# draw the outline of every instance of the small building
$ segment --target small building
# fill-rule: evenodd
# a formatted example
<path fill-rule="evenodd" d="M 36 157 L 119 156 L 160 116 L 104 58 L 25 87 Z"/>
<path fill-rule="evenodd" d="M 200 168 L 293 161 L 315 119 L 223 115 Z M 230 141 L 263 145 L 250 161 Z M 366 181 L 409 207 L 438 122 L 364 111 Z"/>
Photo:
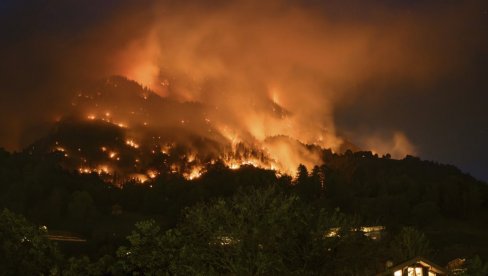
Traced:
<path fill-rule="evenodd" d="M 424 258 L 420 257 L 415 258 L 410 260 L 402 263 L 395 266 L 388 267 L 384 272 L 377 274 L 377 276 L 438 276 L 447 275 L 447 270 L 440 266 Z"/>

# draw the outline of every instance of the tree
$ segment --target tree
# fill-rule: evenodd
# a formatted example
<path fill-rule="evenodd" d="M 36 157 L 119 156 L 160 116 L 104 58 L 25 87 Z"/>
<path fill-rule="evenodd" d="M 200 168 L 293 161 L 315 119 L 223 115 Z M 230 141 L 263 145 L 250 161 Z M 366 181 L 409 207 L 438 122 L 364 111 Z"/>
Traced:
<path fill-rule="evenodd" d="M 94 275 L 123 275 L 122 271 L 118 271 L 116 266 L 114 266 L 115 258 L 111 256 L 106 255 L 94 262 L 91 262 L 89 258 L 85 256 L 77 258 L 70 258 L 62 272 L 62 276 Z"/>
<path fill-rule="evenodd" d="M 324 186 L 325 179 L 325 175 L 321 167 L 317 166 L 314 166 L 310 177 L 310 181 L 309 186 L 310 184 L 309 190 L 311 197 L 315 198 L 320 197 L 321 197 L 325 189 Z"/>
<path fill-rule="evenodd" d="M 295 181 L 295 186 L 299 195 L 304 199 L 310 200 L 313 196 L 314 198 L 314 192 L 312 180 L 305 165 L 301 164 L 300 164 L 297 169 L 297 173 Z"/>
<path fill-rule="evenodd" d="M 1 244 L 0 251 L 0 271 L 6 275 L 35 275 L 53 273 L 55 274 L 58 269 L 58 264 L 60 263 L 61 257 L 56 246 L 47 239 L 44 231 L 29 223 L 24 217 L 14 214 L 5 208 L 0 214 L 0 240 Z"/>
<path fill-rule="evenodd" d="M 130 245 L 119 249 L 117 255 L 120 260 L 119 264 L 125 272 L 151 275 L 168 273 L 173 274 L 211 274 L 254 275 L 286 273 L 304 274 L 324 273 L 333 267 L 334 257 L 341 242 L 348 234 L 347 218 L 339 213 L 329 213 L 313 210 L 302 202 L 296 196 L 282 194 L 273 187 L 257 189 L 251 187 L 246 191 L 241 191 L 232 198 L 217 200 L 211 203 L 202 204 L 186 209 L 178 227 L 163 233 L 153 220 L 136 224 L 136 230 L 128 237 Z M 341 235 L 329 237 L 325 235 L 330 228 L 337 228 Z"/>
<path fill-rule="evenodd" d="M 488 263 L 482 261 L 482 259 L 477 255 L 467 261 L 466 271 L 461 275 L 464 276 L 483 276 L 488 275 Z"/>
<path fill-rule="evenodd" d="M 295 185 L 306 185 L 306 184 L 308 181 L 308 176 L 309 178 L 308 171 L 305 165 L 301 164 L 300 164 L 297 169 L 297 174 L 295 183 L 297 184 Z"/>
<path fill-rule="evenodd" d="M 182 245 L 185 237 L 182 237 L 178 230 L 170 230 L 163 233 L 154 220 L 140 222 L 136 224 L 136 229 L 127 238 L 130 244 L 128 247 L 120 247 L 117 251 L 117 255 L 118 261 L 116 265 L 117 269 L 130 274 L 153 275 L 164 275 L 170 271 L 175 272 L 183 270 L 174 265 L 178 262 L 178 257 L 179 251 L 183 249 Z"/>
<path fill-rule="evenodd" d="M 405 261 L 414 257 L 421 256 L 428 257 L 431 253 L 430 243 L 425 235 L 414 228 L 410 227 L 404 227 L 394 238 L 390 245 L 391 251 L 394 257 L 398 261 Z"/>

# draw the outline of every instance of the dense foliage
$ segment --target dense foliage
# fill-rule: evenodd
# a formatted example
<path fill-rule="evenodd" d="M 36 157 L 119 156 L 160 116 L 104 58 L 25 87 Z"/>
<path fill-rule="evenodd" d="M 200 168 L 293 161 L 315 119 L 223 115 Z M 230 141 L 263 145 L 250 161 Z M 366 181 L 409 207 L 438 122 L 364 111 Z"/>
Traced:
<path fill-rule="evenodd" d="M 477 253 L 482 259 L 473 258 L 469 263 L 473 270 L 483 271 L 486 267 L 482 260 L 488 259 L 488 238 L 485 234 L 487 228 L 488 186 L 453 167 L 420 160 L 409 156 L 402 160 L 393 160 L 386 156 L 380 158 L 368 152 L 347 153 L 339 155 L 324 150 L 324 165 L 308 171 L 304 166 L 299 166 L 297 177 L 278 176 L 272 171 L 245 166 L 233 171 L 219 163 L 209 166 L 201 178 L 191 181 L 171 172 L 162 172 L 159 177 L 144 185 L 131 181 L 119 188 L 106 183 L 96 174 L 83 175 L 60 168 L 57 154 L 32 155 L 27 152 L 11 153 L 0 150 L 0 205 L 26 217 L 36 225 L 47 225 L 49 230 L 63 230 L 85 238 L 88 242 L 75 245 L 62 242 L 58 245 L 66 257 L 62 267 L 65 275 L 89 274 L 93 275 L 156 271 L 172 271 L 176 273 L 273 274 L 285 271 L 303 274 L 326 271 L 354 275 L 381 270 L 386 260 L 402 261 L 415 255 L 422 255 L 442 264 L 459 257 L 471 258 Z M 382 225 L 386 228 L 380 240 L 373 241 L 353 231 L 345 231 L 340 239 L 323 239 L 318 237 L 330 228 L 357 229 L 359 225 Z M 47 246 L 35 247 L 30 252 L 39 251 L 39 258 L 46 266 L 39 265 L 33 260 L 21 269 L 38 269 L 41 274 L 59 266 L 54 248 L 48 241 Z M 7 230 L 6 222 L 18 226 L 18 233 L 25 234 L 36 228 L 22 219 L 2 219 L 2 239 L 15 241 L 19 238 Z M 8 256 L 15 257 L 13 243 L 3 249 Z M 19 218 L 10 212 L 4 211 L 3 216 Z M 37 234 L 41 241 L 45 241 L 41 232 Z M 6 267 L 12 263 L 1 264 Z"/>
<path fill-rule="evenodd" d="M 136 229 L 129 237 L 130 246 L 119 249 L 118 256 L 123 260 L 124 268 L 130 272 L 139 271 L 145 274 L 156 272 L 170 271 L 176 274 L 197 274 L 266 275 L 284 273 L 302 275 L 336 270 L 338 264 L 334 258 L 343 243 L 352 234 L 346 231 L 351 225 L 347 218 L 340 214 L 311 210 L 309 205 L 304 205 L 295 195 L 287 196 L 270 188 L 241 193 L 226 200 L 220 199 L 208 204 L 199 204 L 184 211 L 182 220 L 176 228 L 161 233 L 155 221 L 148 221 L 137 224 Z M 324 237 L 324 230 L 335 227 L 341 228 L 342 237 Z"/>
<path fill-rule="evenodd" d="M 61 258 L 57 248 L 45 237 L 45 233 L 42 228 L 40 229 L 31 224 L 23 217 L 13 213 L 5 209 L 0 212 L 0 240 L 1 244 L 0 251 L 0 266 L 2 275 L 32 275 L 41 273 L 45 274 L 56 273 Z"/>

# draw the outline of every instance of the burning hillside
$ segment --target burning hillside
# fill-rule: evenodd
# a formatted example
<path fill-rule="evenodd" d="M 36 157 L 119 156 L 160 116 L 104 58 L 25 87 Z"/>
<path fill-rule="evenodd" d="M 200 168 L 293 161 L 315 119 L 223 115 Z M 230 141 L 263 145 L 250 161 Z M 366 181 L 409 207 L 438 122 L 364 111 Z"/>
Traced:
<path fill-rule="evenodd" d="M 221 162 L 233 170 L 245 165 L 249 165 L 294 175 L 296 167 L 301 163 L 309 167 L 322 164 L 322 147 L 309 145 L 285 134 L 260 137 L 216 118 L 213 110 L 217 107 L 195 102 L 180 102 L 166 97 L 162 97 L 135 82 L 122 77 L 112 77 L 77 91 L 71 102 L 71 111 L 56 123 L 50 134 L 27 149 L 32 152 L 59 152 L 64 167 L 77 170 L 81 173 L 96 173 L 113 182 L 134 178 L 142 182 L 155 177 L 162 172 L 168 172 L 180 174 L 189 179 L 197 178 L 204 172 L 206 167 L 217 162 Z M 275 103 L 269 102 L 269 114 L 276 120 L 288 121 L 294 115 Z M 253 113 L 244 111 L 243 117 Z"/>
<path fill-rule="evenodd" d="M 389 152 L 397 159 L 416 152 L 402 126 L 392 123 L 386 126 L 376 125 L 355 114 L 358 104 L 370 110 L 385 104 L 369 84 L 386 85 L 381 91 L 398 94 L 407 89 L 396 90 L 396 83 L 423 83 L 426 76 L 435 76 L 447 69 L 437 47 L 433 49 L 411 38 L 425 35 L 402 18 L 392 21 L 390 13 L 379 13 L 378 22 L 353 21 L 346 23 L 307 5 L 289 6 L 287 1 L 256 2 L 252 1 L 216 1 L 211 5 L 201 1 L 150 1 L 145 4 L 131 4 L 106 17 L 100 22 L 66 35 L 76 37 L 55 37 L 40 49 L 56 52 L 49 55 L 25 56 L 34 71 L 9 77 L 17 95 L 25 92 L 33 96 L 7 107 L 16 115 L 2 121 L 9 128 L 0 138 L 9 150 L 21 149 L 46 132 L 53 119 L 71 117 L 93 122 L 103 122 L 122 129 L 129 146 L 149 147 L 154 143 L 162 146 L 176 144 L 192 150 L 203 160 L 232 156 L 239 144 L 264 157 L 262 162 L 254 157 L 244 161 L 292 173 L 300 162 L 310 166 L 321 162 L 321 156 L 303 145 L 315 145 L 338 152 L 350 147 L 343 137 L 354 137 L 355 144 L 382 154 Z M 35 75 L 37 81 L 26 82 L 21 77 Z M 124 75 L 93 83 L 97 79 L 114 75 Z M 34 61 L 38 59 L 49 66 L 40 67 Z M 13 58 L 8 68 L 17 68 Z M 25 45 L 37 45 L 26 40 Z M 18 113 L 19 108 L 29 109 Z"/>

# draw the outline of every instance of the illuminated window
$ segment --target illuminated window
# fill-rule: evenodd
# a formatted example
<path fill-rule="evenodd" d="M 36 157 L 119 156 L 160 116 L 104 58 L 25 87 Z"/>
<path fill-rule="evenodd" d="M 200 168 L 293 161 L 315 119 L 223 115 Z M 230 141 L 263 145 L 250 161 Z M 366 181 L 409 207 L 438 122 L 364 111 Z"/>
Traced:
<path fill-rule="evenodd" d="M 421 267 L 408 267 L 408 274 L 406 275 L 411 276 L 423 276 L 423 272 Z"/>
<path fill-rule="evenodd" d="M 436 273 L 432 272 L 429 271 L 428 274 L 428 276 L 436 276 Z"/>
<path fill-rule="evenodd" d="M 398 270 L 394 272 L 394 276 L 402 276 L 402 271 L 400 270 Z"/>

